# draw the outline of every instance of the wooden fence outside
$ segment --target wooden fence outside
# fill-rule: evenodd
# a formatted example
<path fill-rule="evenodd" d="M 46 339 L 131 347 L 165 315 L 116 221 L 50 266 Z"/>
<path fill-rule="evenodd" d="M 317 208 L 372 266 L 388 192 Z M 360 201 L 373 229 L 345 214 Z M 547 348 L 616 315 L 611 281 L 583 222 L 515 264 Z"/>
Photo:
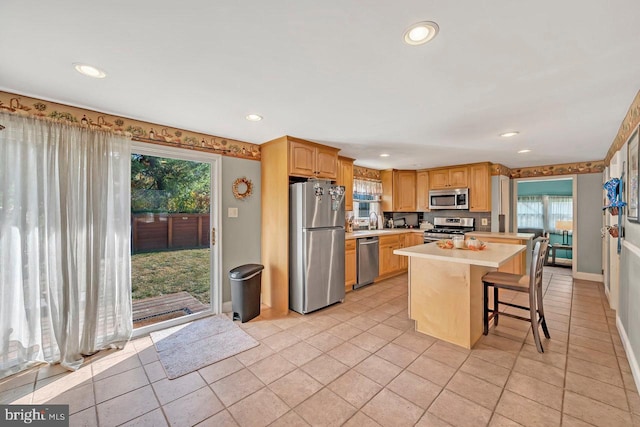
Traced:
<path fill-rule="evenodd" d="M 132 249 L 134 253 L 163 250 L 209 247 L 210 220 L 209 214 L 159 214 L 143 213 L 132 215 Z"/>

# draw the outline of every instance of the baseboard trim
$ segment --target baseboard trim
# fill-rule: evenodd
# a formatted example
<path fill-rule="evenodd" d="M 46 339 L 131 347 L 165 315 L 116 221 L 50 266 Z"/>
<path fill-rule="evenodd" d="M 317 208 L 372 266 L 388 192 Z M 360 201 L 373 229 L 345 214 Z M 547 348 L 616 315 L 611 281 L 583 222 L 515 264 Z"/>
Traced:
<path fill-rule="evenodd" d="M 232 301 L 227 301 L 222 303 L 222 311 L 223 313 L 227 313 L 232 311 Z"/>
<path fill-rule="evenodd" d="M 606 297 L 610 307 L 611 307 L 610 293 L 609 289 L 605 284 L 604 288 Z"/>
<path fill-rule="evenodd" d="M 616 316 L 616 325 L 623 344 L 624 349 L 631 368 L 632 373 L 637 389 L 640 384 L 640 367 L 637 360 L 628 337 L 619 316 Z"/>
<path fill-rule="evenodd" d="M 574 279 L 592 281 L 599 282 L 603 282 L 605 277 L 601 274 L 589 273 L 580 272 L 576 272 L 573 276 Z"/>

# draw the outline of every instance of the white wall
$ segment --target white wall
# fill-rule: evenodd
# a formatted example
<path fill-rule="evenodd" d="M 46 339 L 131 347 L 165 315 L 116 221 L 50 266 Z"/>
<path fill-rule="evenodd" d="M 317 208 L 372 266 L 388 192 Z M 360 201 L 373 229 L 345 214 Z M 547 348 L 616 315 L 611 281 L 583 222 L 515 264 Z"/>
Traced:
<path fill-rule="evenodd" d="M 591 275 L 602 275 L 602 246 L 601 229 L 603 225 L 602 173 L 577 174 L 577 245 L 575 257 L 577 260 L 577 273 L 585 273 Z M 602 280 L 602 277 L 593 277 L 593 279 Z"/>
<path fill-rule="evenodd" d="M 231 269 L 244 264 L 261 262 L 261 165 L 259 161 L 241 159 L 230 157 L 222 157 L 222 180 L 221 197 L 222 201 L 221 218 L 222 253 L 222 280 L 223 302 L 231 301 L 230 283 L 228 274 Z M 240 200 L 235 198 L 232 191 L 232 185 L 235 180 L 244 176 L 253 183 L 253 192 L 250 197 Z M 238 218 L 228 218 L 228 209 L 230 208 L 238 208 Z"/>

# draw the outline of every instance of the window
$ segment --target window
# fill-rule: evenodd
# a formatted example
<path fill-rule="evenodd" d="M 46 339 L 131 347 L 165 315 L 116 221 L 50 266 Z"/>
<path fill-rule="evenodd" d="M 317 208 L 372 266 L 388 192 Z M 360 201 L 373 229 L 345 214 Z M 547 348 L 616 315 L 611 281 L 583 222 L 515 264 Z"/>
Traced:
<path fill-rule="evenodd" d="M 376 213 L 377 215 L 381 215 L 380 204 L 380 199 L 382 192 L 382 186 L 381 182 L 368 180 L 354 179 L 354 206 L 354 217 L 357 219 L 364 219 L 368 220 L 372 212 Z"/>
<path fill-rule="evenodd" d="M 518 228 L 540 228 L 552 233 L 562 233 L 562 230 L 556 228 L 556 224 L 567 221 L 571 222 L 573 218 L 573 200 L 572 196 L 553 196 L 541 195 L 539 196 L 519 196 L 517 206 L 517 220 Z"/>
<path fill-rule="evenodd" d="M 356 199 L 354 194 L 354 216 L 357 218 L 368 218 L 372 212 L 379 214 L 380 208 L 380 201 L 375 199 L 376 196 L 370 195 L 361 195 Z"/>
<path fill-rule="evenodd" d="M 517 210 L 517 222 L 518 228 L 539 228 L 544 229 L 544 206 L 542 196 L 524 196 L 522 197 L 518 197 Z"/>

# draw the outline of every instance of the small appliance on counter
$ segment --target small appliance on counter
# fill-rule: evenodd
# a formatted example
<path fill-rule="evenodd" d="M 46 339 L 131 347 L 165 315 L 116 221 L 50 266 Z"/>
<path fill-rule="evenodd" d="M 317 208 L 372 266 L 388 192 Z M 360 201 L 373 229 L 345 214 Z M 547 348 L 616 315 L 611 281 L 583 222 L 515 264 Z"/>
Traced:
<path fill-rule="evenodd" d="M 451 239 L 456 236 L 460 236 L 464 239 L 464 233 L 474 231 L 474 218 L 460 218 L 434 217 L 434 225 L 433 229 L 424 232 L 424 244 L 446 239 Z"/>
<path fill-rule="evenodd" d="M 400 218 L 398 219 L 393 219 L 393 228 L 405 228 L 406 226 L 406 222 L 405 218 Z"/>
<path fill-rule="evenodd" d="M 426 230 L 430 230 L 434 228 L 434 225 L 428 221 L 422 221 L 420 224 L 420 229 Z"/>

